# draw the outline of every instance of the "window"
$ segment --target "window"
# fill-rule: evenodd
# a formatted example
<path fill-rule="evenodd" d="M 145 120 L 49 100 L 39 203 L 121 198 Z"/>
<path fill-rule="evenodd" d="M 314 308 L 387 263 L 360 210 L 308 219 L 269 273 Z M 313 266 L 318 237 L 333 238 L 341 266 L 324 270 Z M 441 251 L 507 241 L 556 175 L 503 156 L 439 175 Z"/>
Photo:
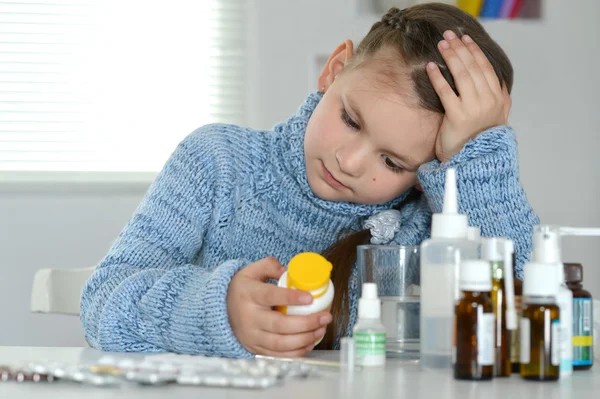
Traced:
<path fill-rule="evenodd" d="M 244 124 L 245 100 L 245 0 L 32 0 L 30 1 L 0 1 L 0 171 L 158 172 L 179 141 L 199 126 L 214 122 Z"/>

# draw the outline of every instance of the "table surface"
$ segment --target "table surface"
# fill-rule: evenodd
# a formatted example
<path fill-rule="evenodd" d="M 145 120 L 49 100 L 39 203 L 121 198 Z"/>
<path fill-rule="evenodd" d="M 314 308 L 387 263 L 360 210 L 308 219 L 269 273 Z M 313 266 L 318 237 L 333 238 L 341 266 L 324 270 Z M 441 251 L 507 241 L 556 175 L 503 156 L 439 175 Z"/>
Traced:
<path fill-rule="evenodd" d="M 484 382 L 455 381 L 449 371 L 421 371 L 416 362 L 389 359 L 385 368 L 363 369 L 350 374 L 337 370 L 325 370 L 318 376 L 303 380 L 288 380 L 283 385 L 261 390 L 249 390 L 222 388 L 212 388 L 171 385 L 154 387 L 127 385 L 117 388 L 99 387 L 63 382 L 49 384 L 41 383 L 20 383 L 12 382 L 0 383 L 0 398 L 15 399 L 41 397 L 48 399 L 87 398 L 85 399 L 105 398 L 107 394 L 117 398 L 127 399 L 141 397 L 145 399 L 160 398 L 170 395 L 179 399 L 208 397 L 213 398 L 259 398 L 263 399 L 278 398 L 326 399 L 339 398 L 403 398 L 418 399 L 467 398 L 506 399 L 594 398 L 600 391 L 600 366 L 588 371 L 577 372 L 571 377 L 555 382 L 532 382 L 523 380 L 517 375 L 507 378 L 500 378 Z M 15 364 L 43 359 L 65 362 L 93 362 L 106 353 L 88 348 L 14 347 L 0 346 L 0 364 Z M 310 357 L 337 360 L 339 353 L 335 351 L 314 351 Z M 128 356 L 138 357 L 142 354 L 118 354 L 117 357 Z"/>

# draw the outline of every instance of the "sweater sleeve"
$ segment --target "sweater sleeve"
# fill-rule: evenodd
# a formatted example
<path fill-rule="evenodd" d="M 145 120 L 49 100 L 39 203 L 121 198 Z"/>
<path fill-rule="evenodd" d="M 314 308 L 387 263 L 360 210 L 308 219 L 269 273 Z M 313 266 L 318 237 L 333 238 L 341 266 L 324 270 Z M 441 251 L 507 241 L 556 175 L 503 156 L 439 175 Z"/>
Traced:
<path fill-rule="evenodd" d="M 184 140 L 174 152 L 128 223 L 83 289 L 81 300 L 81 320 L 88 343 L 93 347 L 108 351 L 135 351 L 156 352 L 167 351 L 191 354 L 203 354 L 233 357 L 247 357 L 251 356 L 236 339 L 229 323 L 226 302 L 228 286 L 233 275 L 249 263 L 242 259 L 230 260 L 218 265 L 203 264 L 198 259 L 207 227 L 213 218 L 213 205 L 217 196 L 213 151 L 212 142 L 205 138 L 206 128 L 201 128 Z"/>
<path fill-rule="evenodd" d="M 461 152 L 457 153 L 447 164 L 435 160 L 420 166 L 418 173 L 419 180 L 432 211 L 436 213 L 442 211 L 445 175 L 446 168 L 453 167 L 457 171 L 457 187 L 459 199 L 459 212 L 468 214 L 470 226 L 480 226 L 482 235 L 507 237 L 514 241 L 516 256 L 515 272 L 518 277 L 522 279 L 522 267 L 529 258 L 532 250 L 532 239 L 533 227 L 539 223 L 539 219 L 530 205 L 519 179 L 516 136 L 508 126 L 499 126 L 487 130 L 466 144 Z"/>

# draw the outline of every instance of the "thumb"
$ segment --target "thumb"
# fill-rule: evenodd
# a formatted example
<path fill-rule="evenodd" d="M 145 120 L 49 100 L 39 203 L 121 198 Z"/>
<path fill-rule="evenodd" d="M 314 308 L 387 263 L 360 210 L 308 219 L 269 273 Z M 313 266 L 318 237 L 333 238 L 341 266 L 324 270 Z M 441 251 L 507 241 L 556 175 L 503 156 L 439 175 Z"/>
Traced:
<path fill-rule="evenodd" d="M 285 271 L 285 269 L 276 258 L 272 257 L 268 257 L 251 264 L 246 268 L 246 272 L 249 277 L 261 281 L 265 281 L 269 279 L 279 279 Z"/>

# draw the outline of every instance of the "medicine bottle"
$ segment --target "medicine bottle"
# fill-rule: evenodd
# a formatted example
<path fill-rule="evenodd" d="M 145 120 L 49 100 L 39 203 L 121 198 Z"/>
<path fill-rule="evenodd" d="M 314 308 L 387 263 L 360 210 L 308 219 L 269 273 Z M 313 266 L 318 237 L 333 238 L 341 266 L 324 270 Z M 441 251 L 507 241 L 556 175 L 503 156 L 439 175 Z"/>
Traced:
<path fill-rule="evenodd" d="M 494 373 L 495 329 L 495 317 L 490 292 L 492 288 L 492 275 L 490 266 L 488 262 L 479 260 L 462 261 L 460 266 L 459 279 L 459 285 L 462 295 L 455 307 L 455 345 L 453 353 L 454 375 L 455 379 L 478 380 L 488 380 L 492 378 Z"/>
<path fill-rule="evenodd" d="M 592 295 L 587 291 L 583 289 L 583 268 L 581 264 L 573 263 L 565 263 L 564 268 L 567 286 L 573 293 L 573 366 L 574 370 L 586 370 L 591 368 L 593 364 L 593 306 Z"/>
<path fill-rule="evenodd" d="M 332 268 L 332 264 L 322 256 L 318 254 L 310 252 L 305 252 L 297 255 L 292 258 L 288 264 L 287 271 L 283 273 L 278 282 L 279 287 L 302 290 L 310 293 L 313 297 L 313 301 L 310 305 L 279 306 L 275 308 L 281 312 L 288 315 L 307 315 L 329 310 L 334 297 L 334 286 L 330 279 Z M 319 340 L 315 343 L 317 344 L 322 340 Z"/>
<path fill-rule="evenodd" d="M 560 371 L 560 311 L 555 299 L 559 288 L 556 282 L 556 274 L 553 264 L 530 263 L 524 266 L 523 300 L 522 315 L 520 326 L 521 333 L 520 348 L 520 361 L 521 365 L 520 374 L 525 379 L 542 381 L 559 379 Z"/>

